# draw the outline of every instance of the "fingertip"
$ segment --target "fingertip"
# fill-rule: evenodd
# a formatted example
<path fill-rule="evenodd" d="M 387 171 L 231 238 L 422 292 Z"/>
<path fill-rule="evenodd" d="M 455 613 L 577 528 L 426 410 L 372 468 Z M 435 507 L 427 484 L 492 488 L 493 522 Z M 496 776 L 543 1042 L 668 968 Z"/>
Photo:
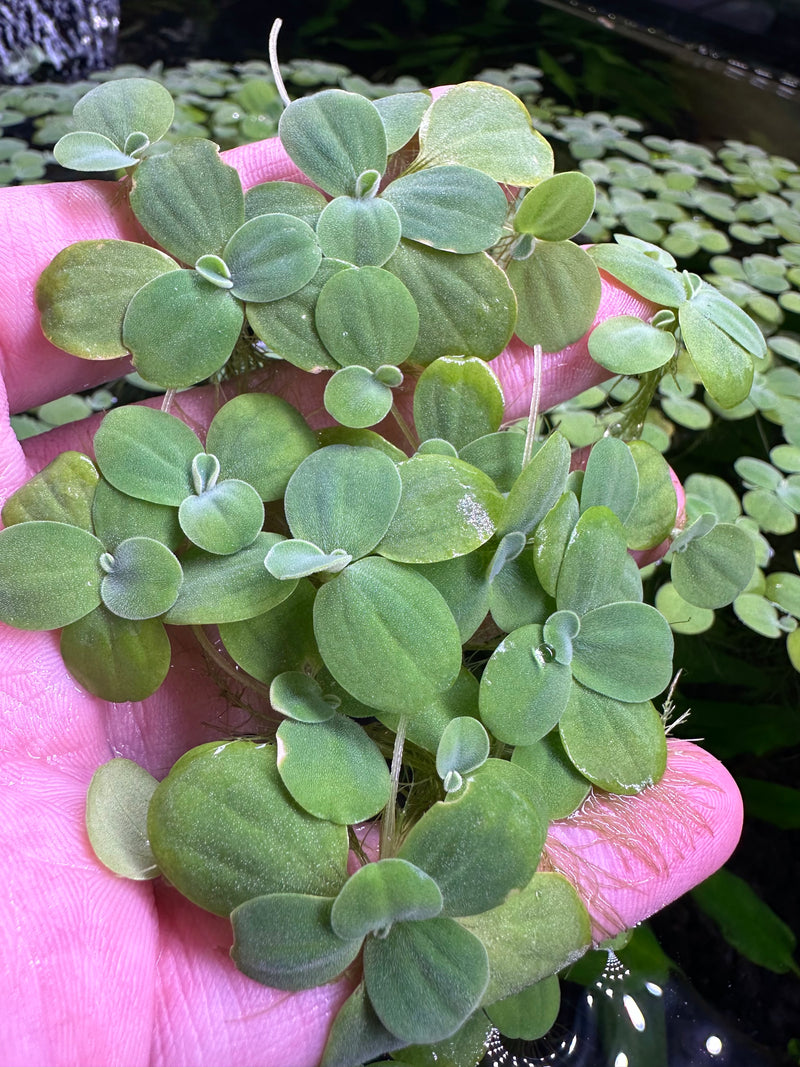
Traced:
<path fill-rule="evenodd" d="M 589 909 L 595 942 L 636 925 L 697 885 L 725 863 L 735 848 L 742 830 L 743 806 L 738 787 L 727 769 L 709 753 L 688 741 L 669 739 L 667 768 L 660 782 L 631 797 L 595 792 L 577 813 L 552 825 L 544 850 L 549 867 L 561 871 L 575 884 Z"/>

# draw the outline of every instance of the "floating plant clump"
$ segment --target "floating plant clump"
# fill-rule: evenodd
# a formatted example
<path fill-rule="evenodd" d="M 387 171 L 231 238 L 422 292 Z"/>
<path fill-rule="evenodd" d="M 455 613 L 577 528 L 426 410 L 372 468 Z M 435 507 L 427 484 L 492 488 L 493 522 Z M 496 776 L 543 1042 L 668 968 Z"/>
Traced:
<path fill-rule="evenodd" d="M 6 501 L 0 538 L 0 619 L 23 630 L 60 629 L 63 663 L 86 690 L 108 701 L 141 701 L 158 690 L 170 669 L 172 627 L 191 627 L 217 662 L 249 684 L 264 707 L 253 735 L 199 746 L 183 755 L 161 783 L 128 759 L 114 759 L 97 770 L 86 819 L 97 857 L 120 876 L 167 879 L 194 904 L 232 920 L 235 966 L 256 981 L 291 992 L 327 983 L 359 962 L 362 978 L 333 1025 L 323 1062 L 353 1063 L 410 1045 L 455 1041 L 460 1063 L 476 1064 L 492 1020 L 514 1018 L 538 984 L 551 1013 L 555 973 L 590 947 L 589 918 L 572 885 L 558 873 L 537 873 L 549 821 L 574 811 L 592 788 L 630 795 L 661 779 L 666 759 L 664 724 L 654 703 L 673 675 L 673 637 L 665 615 L 646 601 L 635 557 L 671 539 L 673 584 L 680 595 L 708 610 L 729 603 L 747 587 L 756 565 L 752 534 L 706 510 L 681 530 L 672 475 L 659 451 L 642 439 L 605 436 L 576 471 L 565 435 L 542 432 L 534 387 L 529 420 L 508 422 L 503 390 L 490 364 L 516 334 L 540 358 L 580 340 L 592 326 L 601 298 L 601 270 L 657 306 L 649 322 L 618 315 L 593 331 L 591 355 L 613 375 L 639 376 L 650 397 L 679 359 L 690 360 L 714 403 L 729 409 L 746 400 L 764 339 L 742 310 L 654 246 L 630 236 L 586 251 L 572 241 L 593 215 L 595 189 L 586 174 L 553 174 L 553 153 L 517 97 L 499 86 L 471 81 L 441 93 L 407 92 L 375 101 L 335 88 L 284 104 L 278 136 L 302 180 L 270 181 L 246 190 L 209 139 L 166 140 L 173 103 L 161 84 L 123 78 L 94 87 L 75 107 L 76 128 L 56 145 L 56 159 L 81 170 L 124 169 L 122 191 L 151 243 L 88 239 L 63 249 L 43 272 L 35 294 L 45 335 L 59 348 L 90 361 L 129 355 L 141 377 L 166 391 L 162 409 L 132 405 L 107 412 L 94 437 L 94 456 L 64 452 Z M 300 409 L 244 380 L 203 431 L 174 414 L 174 392 L 218 376 L 236 351 L 253 344 L 306 373 L 326 373 L 327 430 L 314 431 Z M 374 821 L 379 842 L 370 862 L 347 875 L 354 826 Z"/>

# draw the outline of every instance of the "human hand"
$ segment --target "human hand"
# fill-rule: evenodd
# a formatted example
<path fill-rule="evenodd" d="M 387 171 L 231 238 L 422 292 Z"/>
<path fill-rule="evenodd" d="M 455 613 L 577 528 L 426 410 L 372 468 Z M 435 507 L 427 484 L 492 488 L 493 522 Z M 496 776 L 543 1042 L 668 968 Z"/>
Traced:
<path fill-rule="evenodd" d="M 166 682 L 154 696 L 138 704 L 109 704 L 84 693 L 62 666 L 56 634 L 2 629 L 3 749 L 0 838 L 8 863 L 2 899 L 4 1056 L 9 1063 L 86 1065 L 112 1062 L 128 1065 L 313 1064 L 319 1059 L 332 1018 L 351 989 L 346 979 L 296 995 L 267 989 L 237 973 L 229 958 L 230 932 L 227 922 L 199 910 L 162 883 L 122 881 L 100 866 L 85 839 L 84 816 L 86 789 L 96 767 L 114 755 L 134 759 L 160 778 L 187 748 L 243 727 L 246 715 L 231 708 L 214 684 L 192 639 L 179 628 L 173 632 L 173 662 Z M 572 877 L 588 905 L 598 940 L 636 923 L 707 876 L 726 859 L 738 838 L 742 807 L 733 781 L 714 759 L 690 744 L 670 741 L 667 773 L 660 784 L 635 797 L 594 797 L 580 813 L 551 827 L 545 860 Z M 0 212 L 7 281 L 0 295 L 0 363 L 12 412 L 111 379 L 128 370 L 125 360 L 86 364 L 54 349 L 40 335 L 33 297 L 35 279 L 54 254 L 71 241 L 93 237 L 141 237 L 139 227 L 113 183 L 82 182 L 4 190 Z M 3 414 L 0 430 L 0 501 L 63 448 L 91 449 L 92 423 L 73 425 L 18 445 Z M 591 361 L 584 341 L 544 360 L 543 410 L 606 377 Z M 269 178 L 299 176 L 274 141 L 228 153 L 247 186 Z M 531 353 L 516 340 L 494 364 L 510 403 L 510 418 L 527 413 Z M 319 380 L 278 367 L 268 385 L 307 411 L 319 407 Z M 623 288 L 606 281 L 600 316 L 648 310 Z M 199 425 L 208 421 L 215 401 L 208 390 L 180 395 L 177 411 Z"/>

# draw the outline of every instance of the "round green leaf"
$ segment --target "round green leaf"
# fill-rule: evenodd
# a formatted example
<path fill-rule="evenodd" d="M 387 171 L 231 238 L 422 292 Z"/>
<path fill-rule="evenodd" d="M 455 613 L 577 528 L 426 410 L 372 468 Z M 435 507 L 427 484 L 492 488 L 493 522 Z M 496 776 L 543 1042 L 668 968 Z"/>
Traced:
<path fill-rule="evenodd" d="M 572 672 L 575 679 L 590 689 L 621 701 L 639 702 L 654 697 L 666 688 L 672 676 L 673 639 L 667 622 L 657 610 L 649 605 L 635 602 L 620 602 L 597 607 L 582 616 L 580 633 L 574 638 Z"/>
<path fill-rule="evenodd" d="M 774 605 L 768 601 L 765 597 L 751 593 L 739 594 L 733 602 L 733 610 L 739 620 L 750 629 L 769 638 L 777 638 L 784 632 L 780 625 L 779 615 Z"/>
<path fill-rule="evenodd" d="M 177 762 L 153 795 L 148 818 L 148 830 L 152 849 L 163 874 L 185 896 L 207 910 L 226 916 L 242 902 L 271 892 L 335 894 L 346 879 L 347 837 L 345 828 L 317 819 L 298 808 L 287 794 L 278 774 L 275 746 L 238 739 L 223 743 L 213 742 L 191 750 Z"/>
<path fill-rule="evenodd" d="M 226 291 L 211 284 L 195 271 L 184 270 L 159 277 L 139 289 L 128 306 L 123 323 L 123 342 L 130 351 L 137 370 L 144 379 L 166 388 L 182 388 L 198 383 L 221 368 L 228 358 L 241 331 L 243 316 L 241 305 Z"/>
<path fill-rule="evenodd" d="M 789 572 L 773 572 L 767 576 L 765 594 L 783 610 L 800 619 L 800 576 Z"/>
<path fill-rule="evenodd" d="M 566 665 L 571 663 L 573 655 L 573 641 L 580 632 L 581 620 L 573 611 L 563 610 L 552 614 L 545 622 L 542 635 L 545 642 L 551 649 L 557 662 Z"/>
<path fill-rule="evenodd" d="M 485 948 L 477 938 L 452 919 L 438 917 L 422 921 L 395 924 L 385 939 L 369 938 L 364 946 L 364 971 L 366 988 L 375 1012 L 388 1030 L 409 1044 L 440 1041 L 456 1032 L 478 1007 L 488 981 L 489 967 Z"/>
<path fill-rule="evenodd" d="M 693 308 L 702 313 L 704 317 L 754 357 L 762 358 L 766 353 L 766 343 L 761 330 L 743 310 L 709 284 L 703 284 L 693 296 L 691 301 Z"/>
<path fill-rule="evenodd" d="M 442 909 L 442 895 L 436 883 L 424 872 L 407 861 L 395 857 L 366 864 L 356 871 L 344 885 L 333 905 L 331 915 L 331 927 L 341 939 L 363 938 L 370 933 L 388 932 L 388 928 L 395 922 L 412 920 L 417 921 L 438 916 Z"/>
<path fill-rule="evenodd" d="M 356 559 L 369 553 L 385 534 L 396 511 L 402 488 L 400 476 L 395 465 L 387 455 L 375 449 L 333 445 L 314 452 L 300 464 L 290 479 L 285 493 L 284 504 L 288 524 L 295 538 L 308 541 L 327 554 L 340 548 Z"/>
<path fill-rule="evenodd" d="M 755 520 L 762 531 L 785 536 L 795 530 L 797 522 L 795 511 L 784 503 L 777 494 L 766 490 L 758 489 L 744 494 L 742 501 L 745 512 Z"/>
<path fill-rule="evenodd" d="M 278 769 L 285 787 L 300 806 L 318 818 L 345 825 L 357 824 L 376 815 L 388 802 L 390 795 L 390 779 L 389 770 L 379 748 L 358 723 L 343 715 L 337 714 L 325 721 L 312 723 L 287 720 L 282 723 L 277 732 L 278 756 Z"/>
<path fill-rule="evenodd" d="M 314 277 L 322 257 L 314 232 L 307 223 L 290 215 L 279 214 L 259 215 L 240 226 L 225 245 L 223 256 L 229 268 L 233 283 L 232 292 L 239 300 L 250 302 L 267 302 L 283 298 L 299 290 Z"/>
<path fill-rule="evenodd" d="M 667 331 L 657 329 L 635 316 L 622 315 L 607 319 L 592 330 L 589 339 L 589 352 L 593 359 L 608 370 L 621 374 L 638 374 L 661 367 L 673 357 L 676 347 L 675 336 Z"/>
<path fill-rule="evenodd" d="M 342 549 L 335 549 L 330 553 L 325 553 L 315 545 L 308 541 L 296 539 L 283 540 L 272 546 L 265 559 L 265 566 L 271 575 L 281 580 L 297 579 L 324 572 L 337 573 L 351 562 L 352 556 Z"/>
<path fill-rule="evenodd" d="M 490 1020 L 505 1038 L 532 1041 L 543 1037 L 552 1027 L 558 1015 L 561 1001 L 558 975 L 552 975 L 510 997 L 487 1006 L 486 1012 Z"/>
<path fill-rule="evenodd" d="M 624 524 L 629 547 L 635 550 L 646 550 L 655 547 L 668 537 L 675 524 L 677 512 L 677 495 L 667 462 L 653 446 L 642 440 L 634 440 L 628 445 L 638 471 L 639 485 L 636 501 Z"/>
<path fill-rule="evenodd" d="M 61 635 L 60 650 L 66 667 L 76 680 L 93 695 L 110 702 L 142 701 L 153 694 L 165 679 L 170 665 L 171 653 L 170 642 L 163 624 L 159 619 L 127 620 L 112 614 L 101 604 L 93 611 L 64 628 Z"/>
<path fill-rule="evenodd" d="M 301 462 L 317 448 L 316 436 L 296 409 L 280 397 L 265 393 L 245 393 L 231 399 L 217 412 L 209 427 L 206 440 L 206 449 L 217 456 L 226 475 L 249 482 L 265 502 L 282 498 L 290 476 Z"/>
<path fill-rule="evenodd" d="M 433 563 L 471 552 L 493 537 L 503 506 L 503 499 L 489 478 L 480 471 L 457 459 L 438 454 L 419 454 L 396 466 L 402 482 L 402 491 L 396 511 L 377 549 L 382 556 L 406 563 Z"/>
<path fill-rule="evenodd" d="M 579 507 L 577 498 L 573 492 L 564 492 L 535 528 L 533 543 L 533 560 L 535 570 L 543 589 L 551 597 L 555 596 L 560 569 L 566 548 L 579 517 Z"/>
<path fill-rule="evenodd" d="M 295 893 L 272 893 L 247 900 L 234 909 L 231 915 L 234 937 L 231 956 L 238 970 L 256 981 L 270 987 L 290 991 L 309 989 L 332 981 L 353 962 L 361 947 L 361 939 L 343 940 L 332 931 L 330 919 L 332 900 L 328 897 L 314 896 Z"/>
<path fill-rule="evenodd" d="M 365 367 L 350 365 L 340 369 L 330 378 L 325 388 L 324 397 L 325 409 L 343 426 L 359 429 L 370 427 L 381 421 L 391 410 L 393 399 L 392 390 L 375 376 L 374 372 Z"/>
<path fill-rule="evenodd" d="M 489 248 L 499 240 L 508 209 L 508 201 L 499 186 L 488 176 L 470 166 L 435 166 L 405 174 L 389 184 L 381 197 L 395 208 L 401 222 L 403 237 L 439 249 L 462 254 L 475 253 Z"/>
<path fill-rule="evenodd" d="M 588 915 L 574 888 L 562 875 L 554 873 L 537 873 L 521 892 L 510 895 L 506 902 L 485 913 L 460 920 L 461 924 L 479 937 L 487 949 L 490 961 L 490 980 L 482 1003 L 491 1004 L 559 971 L 579 957 L 592 942 Z"/>
<path fill-rule="evenodd" d="M 349 269 L 349 265 L 338 261 L 323 259 L 313 279 L 300 290 L 281 300 L 263 304 L 248 304 L 246 308 L 247 319 L 257 336 L 282 358 L 304 370 L 314 373 L 322 369 L 336 370 L 338 365 L 323 344 L 315 325 L 314 312 L 319 294 L 326 283 L 335 273 Z"/>
<path fill-rule="evenodd" d="M 569 699 L 571 676 L 570 668 L 557 661 L 553 651 L 544 641 L 541 625 L 530 624 L 513 631 L 498 646 L 487 663 L 481 680 L 479 701 L 481 719 L 492 734 L 500 740 L 513 745 L 530 745 L 542 738 L 556 725 Z"/>
<path fill-rule="evenodd" d="M 317 225 L 317 239 L 324 255 L 359 266 L 371 265 L 380 267 L 388 260 L 397 247 L 401 234 L 401 223 L 397 212 L 389 201 L 380 198 L 358 199 L 351 197 L 338 197 L 327 204 L 320 216 Z"/>
<path fill-rule="evenodd" d="M 396 276 L 379 267 L 369 266 L 336 272 L 322 288 L 316 305 L 315 320 L 318 333 L 329 352 L 342 365 L 361 365 L 373 370 L 385 364 L 399 364 L 408 358 L 415 346 L 419 327 L 419 315 L 412 295 Z"/>
<path fill-rule="evenodd" d="M 624 530 L 617 516 L 606 507 L 596 507 L 584 511 L 570 536 L 560 568 L 556 590 L 556 598 L 559 609 L 573 611 L 580 616 L 597 607 L 628 598 L 627 569 L 628 555 Z"/>
<path fill-rule="evenodd" d="M 526 435 L 515 432 L 501 432 L 488 434 L 471 442 L 458 451 L 460 459 L 482 470 L 490 477 L 501 492 L 508 493 L 521 470 Z"/>
<path fill-rule="evenodd" d="M 125 147 L 128 135 L 139 130 L 152 142 L 159 140 L 169 130 L 174 114 L 174 104 L 169 91 L 157 81 L 140 78 L 128 78 L 108 81 L 91 90 L 76 103 L 73 112 L 76 128 L 101 134 L 107 137 L 121 149 Z"/>
<path fill-rule="evenodd" d="M 155 409 L 136 405 L 128 405 L 111 411 L 104 418 L 94 437 L 94 447 L 97 463 L 104 477 L 122 493 L 155 503 L 177 506 L 192 492 L 191 466 L 194 456 L 203 451 L 202 444 L 192 430 L 178 418 Z"/>
<path fill-rule="evenodd" d="M 568 755 L 579 771 L 595 785 L 615 793 L 633 794 L 660 780 L 666 766 L 666 744 L 661 717 L 650 701 L 625 703 L 576 684 L 559 725 L 561 740 Z"/>
<path fill-rule="evenodd" d="M 312 182 L 331 196 L 355 195 L 359 175 L 368 170 L 385 171 L 387 157 L 387 141 L 381 117 L 373 104 L 362 96 L 336 89 L 330 89 L 293 101 L 282 114 L 279 124 L 279 138 L 289 157 Z"/>
<path fill-rule="evenodd" d="M 556 607 L 552 598 L 545 593 L 536 575 L 532 553 L 526 551 L 515 559 L 507 562 L 491 583 L 489 595 L 489 607 L 493 621 L 502 630 L 508 633 L 528 624 L 543 624 Z"/>
<path fill-rule="evenodd" d="M 459 450 L 474 440 L 499 430 L 504 414 L 504 398 L 499 381 L 487 365 L 476 357 L 440 357 L 426 368 L 417 383 L 413 400 L 414 423 L 420 439 L 443 438 Z"/>
<path fill-rule="evenodd" d="M 570 239 L 581 231 L 593 214 L 595 203 L 595 189 L 593 180 L 577 170 L 554 175 L 542 181 L 527 193 L 514 216 L 514 227 L 517 232 L 529 234 L 540 240 L 559 241 Z"/>
<path fill-rule="evenodd" d="M 534 529 L 564 492 L 569 471 L 571 451 L 568 440 L 556 430 L 537 450 L 519 475 L 508 494 L 505 511 L 499 533 L 503 534 L 518 530 L 528 535 Z"/>
<path fill-rule="evenodd" d="M 423 117 L 419 129 L 420 155 L 416 165 L 462 164 L 479 169 L 499 182 L 511 185 L 533 186 L 553 173 L 553 154 L 549 144 L 532 126 L 530 115 L 521 101 L 506 89 L 486 83 L 471 81 L 452 87 L 432 104 Z"/>
<path fill-rule="evenodd" d="M 413 297 L 419 314 L 419 335 L 409 359 L 424 366 L 441 356 L 475 356 L 488 360 L 501 352 L 511 339 L 517 314 L 516 298 L 505 272 L 485 253 L 457 256 L 402 240 L 397 250 L 387 263 L 385 268 L 400 278 Z M 492 313 L 487 316 L 485 308 L 492 307 Z"/>
<path fill-rule="evenodd" d="M 320 687 L 316 680 L 301 671 L 287 671 L 276 676 L 270 686 L 270 702 L 274 710 L 293 720 L 306 723 L 317 723 L 327 721 L 335 714 L 335 706 L 326 700 Z M 281 763 L 281 755 L 279 754 L 279 770 Z"/>
<path fill-rule="evenodd" d="M 512 757 L 512 763 L 519 765 L 530 774 L 533 782 L 532 795 L 548 820 L 564 818 L 573 813 L 585 799 L 591 787 L 586 778 L 578 773 L 564 751 L 558 730 L 553 730 L 535 744 L 515 747 Z"/>
<path fill-rule="evenodd" d="M 678 593 L 692 605 L 713 609 L 722 607 L 732 602 L 751 580 L 755 564 L 755 550 L 752 541 L 743 529 L 728 523 L 718 523 L 706 534 L 691 541 L 673 554 L 671 564 L 672 581 Z"/>
<path fill-rule="evenodd" d="M 101 765 L 93 775 L 88 790 L 86 806 L 86 827 L 90 843 L 98 859 L 116 875 L 137 880 L 146 880 L 156 877 L 160 872 L 155 861 L 146 832 L 147 812 L 152 795 L 159 783 L 144 768 L 130 760 L 117 758 Z"/>
<path fill-rule="evenodd" d="M 593 324 L 601 296 L 600 276 L 596 266 L 586 252 L 571 242 L 538 242 L 532 255 L 524 260 L 514 260 L 508 266 L 508 277 L 516 293 L 519 309 L 516 327 L 516 334 L 529 346 L 540 344 L 545 352 L 557 352 L 581 338 Z"/>
<path fill-rule="evenodd" d="M 314 228 L 321 213 L 327 202 L 324 196 L 317 190 L 305 184 L 287 181 L 269 181 L 253 186 L 245 192 L 245 214 L 247 221 L 260 215 L 279 213 L 295 216 Z"/>
<path fill-rule="evenodd" d="M 486 616 L 488 609 L 488 596 L 490 588 L 486 573 L 487 557 L 485 553 L 478 551 L 432 564 L 420 565 L 417 569 L 436 587 L 445 599 L 458 625 L 462 643 L 470 639 Z"/>
<path fill-rule="evenodd" d="M 216 286 L 223 289 L 232 289 L 233 283 L 228 266 L 220 256 L 214 255 L 203 255 L 196 262 L 194 266 L 196 271 L 207 281 Z"/>
<path fill-rule="evenodd" d="M 139 162 L 136 158 L 122 151 L 109 138 L 97 133 L 76 131 L 67 133 L 59 139 L 53 150 L 56 161 L 64 168 L 88 172 L 102 172 L 126 168 Z"/>
<path fill-rule="evenodd" d="M 588 458 L 582 483 L 580 500 L 581 510 L 585 511 L 594 506 L 606 507 L 614 513 L 624 525 L 637 501 L 639 486 L 638 469 L 629 446 L 619 438 L 605 437 L 593 445 Z"/>
<path fill-rule="evenodd" d="M 2 522 L 6 527 L 19 523 L 35 520 L 56 521 L 92 531 L 92 505 L 99 479 L 98 471 L 88 456 L 76 451 L 66 451 L 61 453 L 45 467 L 7 498 L 2 509 Z"/>
<path fill-rule="evenodd" d="M 186 497 L 179 506 L 179 522 L 185 534 L 195 545 L 208 552 L 225 555 L 239 551 L 252 543 L 261 530 L 264 520 L 264 508 L 260 496 L 252 486 L 238 479 L 226 479 L 199 495 Z"/>
<path fill-rule="evenodd" d="M 265 571 L 270 581 L 290 590 L 290 594 L 261 614 L 242 620 L 222 623 L 219 627 L 220 636 L 224 646 L 235 662 L 248 673 L 266 685 L 270 685 L 275 676 L 286 670 L 316 671 L 321 664 L 313 632 L 312 607 L 316 592 L 310 582 L 302 580 L 296 584 L 288 581 L 280 583 Z M 184 586 L 188 580 L 189 568 L 185 567 Z M 286 633 L 292 633 L 292 641 L 286 641 Z M 219 557 L 226 560 L 234 557 Z"/>
<path fill-rule="evenodd" d="M 420 92 L 402 92 L 379 98 L 373 102 L 381 117 L 386 132 L 388 152 L 392 154 L 404 146 L 418 130 L 421 119 L 431 102 L 431 94 L 427 91 Z"/>
<path fill-rule="evenodd" d="M 128 350 L 122 339 L 123 318 L 130 301 L 140 288 L 155 278 L 178 269 L 176 262 L 155 248 L 131 242 L 111 240 L 91 240 L 70 245 L 56 256 L 41 275 L 36 288 L 36 301 L 41 317 L 42 332 L 52 343 L 73 355 L 88 359 L 108 359 L 126 355 Z"/>
<path fill-rule="evenodd" d="M 29 630 L 49 630 L 68 625 L 91 612 L 100 602 L 100 582 L 103 574 L 99 562 L 103 549 L 101 542 L 86 530 L 60 522 L 46 521 L 30 521 L 11 526 L 0 533 L 0 620 L 18 629 Z"/>
<path fill-rule="evenodd" d="M 116 615 L 131 620 L 153 618 L 166 612 L 175 603 L 183 578 L 181 565 L 169 549 L 159 542 L 147 537 L 136 536 L 128 538 L 117 545 L 112 556 L 104 552 L 103 569 L 107 572 L 101 583 L 100 592 L 103 603 Z"/>
<path fill-rule="evenodd" d="M 673 632 L 684 634 L 695 634 L 705 632 L 714 624 L 714 612 L 710 609 L 696 606 L 687 602 L 678 592 L 672 583 L 666 583 L 658 589 L 655 599 L 655 606 L 667 620 Z"/>
<path fill-rule="evenodd" d="M 278 581 L 265 569 L 264 560 L 270 548 L 281 539 L 278 534 L 260 533 L 250 545 L 238 552 L 228 555 L 208 554 L 196 548 L 191 548 L 181 556 L 183 580 L 177 599 L 165 616 L 166 623 L 185 625 L 204 625 L 218 623 L 231 623 L 252 618 L 270 610 L 291 595 L 297 583 L 290 581 Z"/>
<path fill-rule="evenodd" d="M 546 823 L 528 796 L 530 786 L 528 773 L 504 760 L 490 759 L 467 778 L 465 788 L 456 796 L 432 806 L 412 828 L 397 855 L 413 863 L 431 876 L 440 888 L 444 902 L 442 914 L 453 916 L 473 915 L 494 907 L 505 899 L 512 890 L 524 888 L 535 872 L 546 834 Z M 503 865 L 492 862 L 497 855 L 503 855 Z"/>
<path fill-rule="evenodd" d="M 722 408 L 732 408 L 747 398 L 753 381 L 753 361 L 751 355 L 704 314 L 693 300 L 682 305 L 679 310 L 679 321 L 682 338 L 709 394 Z"/>
<path fill-rule="evenodd" d="M 238 173 L 234 168 L 222 162 L 217 144 L 201 139 L 191 139 L 177 143 L 168 153 L 147 158 L 135 169 L 129 203 L 140 223 L 159 245 L 185 264 L 193 264 L 202 256 L 208 254 L 221 255 L 228 240 L 244 221 L 244 198 Z"/>
<path fill-rule="evenodd" d="M 589 253 L 599 268 L 614 277 L 646 299 L 665 306 L 675 308 L 682 306 L 687 300 L 687 294 L 680 276 L 666 265 L 639 249 L 628 244 L 605 244 L 594 246 Z M 674 267 L 674 259 L 669 261 Z"/>
<path fill-rule="evenodd" d="M 436 764 L 437 774 L 443 779 L 454 772 L 461 778 L 483 765 L 489 757 L 490 745 L 489 738 L 483 726 L 477 719 L 470 716 L 458 716 L 450 721 L 444 730 L 436 751 Z"/>
<path fill-rule="evenodd" d="M 428 703 L 454 682 L 461 665 L 461 641 L 456 623 L 440 593 L 420 574 L 381 557 L 368 557 L 355 562 L 319 589 L 314 606 L 314 630 L 323 660 L 335 679 L 362 704 L 381 710 L 410 713 Z"/>

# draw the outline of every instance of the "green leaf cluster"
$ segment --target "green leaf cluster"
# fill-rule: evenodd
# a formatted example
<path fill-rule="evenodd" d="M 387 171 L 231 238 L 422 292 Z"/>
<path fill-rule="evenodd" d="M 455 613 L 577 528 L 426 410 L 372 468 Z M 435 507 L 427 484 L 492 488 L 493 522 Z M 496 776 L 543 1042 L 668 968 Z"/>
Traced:
<path fill-rule="evenodd" d="M 732 413 L 749 398 L 767 353 L 761 333 L 738 306 L 648 242 L 629 237 L 588 252 L 572 241 L 591 224 L 594 182 L 580 170 L 554 176 L 552 151 L 517 98 L 501 86 L 471 81 L 441 94 L 397 93 L 377 101 L 338 87 L 290 102 L 278 120 L 281 144 L 305 180 L 264 183 L 246 191 L 210 139 L 162 140 L 173 116 L 161 86 L 136 79 L 102 83 L 80 102 L 57 154 L 65 164 L 124 167 L 130 206 L 152 243 L 91 240 L 66 248 L 46 269 L 36 290 L 44 331 L 54 343 L 85 359 L 110 359 L 130 351 L 139 376 L 167 391 L 162 410 L 138 404 L 109 411 L 94 436 L 94 456 L 63 454 L 6 501 L 0 538 L 0 619 L 21 629 L 60 629 L 63 661 L 80 684 L 106 700 L 143 700 L 158 689 L 170 665 L 170 627 L 192 626 L 215 669 L 249 687 L 259 711 L 254 737 L 204 745 L 185 754 L 159 785 L 129 761 L 113 760 L 97 773 L 86 812 L 90 838 L 101 861 L 122 876 L 164 876 L 193 903 L 232 920 L 236 966 L 258 981 L 292 992 L 330 981 L 360 960 L 364 978 L 334 1024 L 324 1062 L 357 1062 L 407 1046 L 454 1042 L 477 1056 L 490 1020 L 529 1037 L 543 1028 L 559 1002 L 554 973 L 585 950 L 591 938 L 585 909 L 563 877 L 537 872 L 549 820 L 574 812 L 593 788 L 631 795 L 660 780 L 667 760 L 663 721 L 653 703 L 673 678 L 671 625 L 687 604 L 696 628 L 724 603 L 764 626 L 766 594 L 791 638 L 798 594 L 789 572 L 759 590 L 753 580 L 760 559 L 755 502 L 745 518 L 690 499 L 683 526 L 669 466 L 643 433 L 644 409 L 682 375 Z M 535 350 L 559 351 L 588 332 L 600 301 L 602 270 L 661 307 L 651 320 L 611 318 L 591 334 L 591 355 L 612 374 L 629 412 L 609 433 L 590 433 L 592 450 L 574 470 L 567 408 L 562 429 L 506 422 L 505 397 L 489 363 L 515 334 Z M 171 412 L 172 392 L 219 374 L 233 352 L 252 342 L 306 372 L 328 371 L 323 406 L 336 425 L 317 434 L 286 400 L 246 389 L 220 407 L 203 436 Z M 751 458 L 738 473 L 795 515 L 792 442 L 770 465 Z M 651 606 L 632 553 L 653 551 L 670 539 L 672 582 Z M 405 453 L 372 428 L 394 410 L 394 390 L 413 382 L 413 424 Z M 347 876 L 354 827 L 374 818 L 381 822 L 380 856 Z M 795 398 L 792 381 L 765 383 L 761 403 L 771 411 Z M 249 106 L 269 107 L 265 86 L 250 84 Z"/>

